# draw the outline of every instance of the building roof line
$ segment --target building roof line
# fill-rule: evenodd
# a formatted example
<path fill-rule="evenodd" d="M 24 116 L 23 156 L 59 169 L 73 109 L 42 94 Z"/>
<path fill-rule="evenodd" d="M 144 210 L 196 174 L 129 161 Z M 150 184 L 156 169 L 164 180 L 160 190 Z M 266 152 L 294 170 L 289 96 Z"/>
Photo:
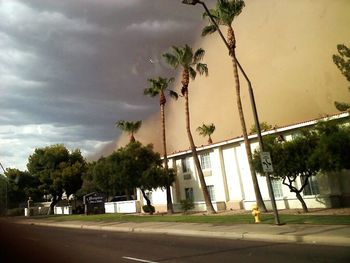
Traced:
<path fill-rule="evenodd" d="M 277 127 L 267 131 L 261 132 L 262 136 L 270 135 L 297 129 L 314 125 L 320 121 L 327 121 L 346 118 L 350 116 L 348 112 L 343 112 L 341 113 L 334 114 L 324 117 L 322 117 L 310 120 L 292 124 L 287 126 Z M 202 145 L 197 147 L 197 151 L 201 151 L 210 149 L 230 144 L 237 143 L 244 141 L 243 136 L 240 136 L 214 143 L 206 145 Z M 167 157 L 170 158 L 182 155 L 191 154 L 191 149 L 174 152 Z M 256 133 L 248 135 L 248 139 L 251 140 L 257 139 L 257 134 Z"/>

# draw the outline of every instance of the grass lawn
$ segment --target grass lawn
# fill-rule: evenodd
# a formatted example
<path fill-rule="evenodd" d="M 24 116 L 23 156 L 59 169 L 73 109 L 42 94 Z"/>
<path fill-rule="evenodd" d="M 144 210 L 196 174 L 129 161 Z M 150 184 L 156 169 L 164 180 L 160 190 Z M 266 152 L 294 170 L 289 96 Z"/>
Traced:
<path fill-rule="evenodd" d="M 30 219 L 42 219 L 56 221 L 72 221 L 109 222 L 113 221 L 118 222 L 172 222 L 195 223 L 205 223 L 229 225 L 230 224 L 254 224 L 254 218 L 249 214 L 221 215 L 151 215 L 134 215 L 112 214 L 102 214 L 100 215 L 64 215 L 42 216 L 30 217 Z M 280 215 L 280 219 L 281 223 L 290 224 L 302 224 L 331 225 L 350 225 L 350 215 L 309 215 L 305 214 L 297 215 L 291 215 Z M 270 214 L 261 215 L 261 223 L 270 224 L 274 224 L 274 217 Z"/>

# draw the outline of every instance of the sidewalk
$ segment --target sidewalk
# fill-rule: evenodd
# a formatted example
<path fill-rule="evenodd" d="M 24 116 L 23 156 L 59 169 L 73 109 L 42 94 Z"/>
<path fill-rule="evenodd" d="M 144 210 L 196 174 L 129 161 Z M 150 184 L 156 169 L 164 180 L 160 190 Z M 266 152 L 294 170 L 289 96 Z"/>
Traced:
<path fill-rule="evenodd" d="M 15 220 L 16 223 L 43 226 L 74 228 L 93 230 L 142 233 L 163 234 L 213 238 L 220 238 L 240 240 L 299 243 L 324 245 L 345 246 L 350 246 L 350 226 L 346 225 L 286 225 L 248 224 L 226 225 L 201 224 L 195 223 L 179 223 L 157 222 L 144 222 L 140 223 L 126 222 L 87 222 L 77 221 L 55 222 L 47 220 L 27 219 Z"/>

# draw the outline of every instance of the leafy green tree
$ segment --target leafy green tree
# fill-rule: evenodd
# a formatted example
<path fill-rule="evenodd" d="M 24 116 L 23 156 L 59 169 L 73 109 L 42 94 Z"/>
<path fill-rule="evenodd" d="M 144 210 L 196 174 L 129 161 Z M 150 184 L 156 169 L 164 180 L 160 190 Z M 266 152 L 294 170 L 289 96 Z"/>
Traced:
<path fill-rule="evenodd" d="M 145 191 L 151 191 L 158 188 L 163 188 L 174 183 L 174 172 L 170 168 L 167 174 L 162 166 L 162 161 L 159 154 L 153 151 L 153 146 L 151 145 L 144 146 L 140 142 L 131 143 L 124 147 L 118 149 L 117 154 L 119 155 L 118 170 L 120 174 L 121 184 L 128 188 L 133 187 L 140 189 L 149 207 L 151 203 Z"/>
<path fill-rule="evenodd" d="M 163 148 L 164 164 L 165 172 L 168 173 L 168 166 L 167 149 L 166 144 L 165 113 L 165 109 L 166 99 L 165 92 L 169 90 L 169 95 L 173 98 L 177 100 L 179 95 L 174 91 L 168 89 L 170 83 L 174 81 L 174 78 L 170 78 L 170 79 L 158 77 L 158 79 L 150 79 L 148 80 L 150 87 L 144 90 L 144 94 L 149 96 L 153 98 L 154 97 L 159 96 L 160 102 L 159 100 L 160 106 L 161 117 L 162 139 Z M 167 201 L 167 210 L 168 214 L 173 214 L 173 207 L 171 193 L 170 185 L 166 187 Z"/>
<path fill-rule="evenodd" d="M 290 191 L 294 193 L 301 204 L 304 212 L 309 212 L 301 194 L 309 182 L 309 178 L 316 175 L 320 171 L 319 163 L 311 161 L 311 157 L 318 144 L 319 138 L 315 131 L 310 131 L 304 130 L 302 134 L 293 140 L 281 143 L 276 136 L 269 136 L 263 139 L 266 147 L 265 151 L 269 151 L 272 159 L 274 171 L 273 176 L 282 178 L 282 183 L 289 187 Z M 263 169 L 260 160 L 260 150 L 254 152 L 254 162 L 256 170 L 262 174 L 263 174 Z M 297 179 L 300 179 L 301 184 L 298 188 Z"/>
<path fill-rule="evenodd" d="M 317 146 L 315 150 L 311 156 L 311 161 L 318 164 L 321 170 L 325 172 L 335 172 L 339 171 L 343 169 L 350 169 L 350 127 L 333 121 L 329 121 L 327 122 L 321 122 L 316 126 L 316 130 L 319 136 L 319 141 Z"/>
<path fill-rule="evenodd" d="M 208 143 L 211 144 L 213 143 L 211 136 L 214 132 L 216 127 L 215 126 L 212 122 L 211 124 L 202 124 L 202 126 L 199 126 L 196 130 L 199 134 L 205 137 L 206 136 L 208 136 Z"/>
<path fill-rule="evenodd" d="M 118 184 L 118 175 L 115 170 L 111 161 L 111 157 L 110 156 L 108 157 L 101 157 L 96 163 L 93 168 L 92 174 L 93 178 L 93 183 L 96 187 L 99 192 L 104 192 L 102 193 L 106 194 L 107 200 L 111 197 L 116 195 L 119 189 Z M 115 156 L 115 152 L 111 155 Z"/>
<path fill-rule="evenodd" d="M 236 49 L 236 42 L 235 33 L 233 28 L 233 24 L 234 20 L 242 11 L 245 5 L 244 0 L 217 0 L 216 7 L 209 10 L 210 13 L 216 23 L 216 24 L 226 26 L 227 28 L 227 40 L 229 51 L 229 55 L 231 56 L 232 60 L 235 83 L 236 102 L 238 110 L 241 126 L 245 144 L 245 148 L 247 153 L 248 161 L 252 178 L 256 200 L 259 207 L 261 211 L 266 211 L 266 208 L 262 198 L 257 178 L 252 159 L 252 155 L 245 121 L 241 99 L 241 94 L 240 83 L 237 66 L 237 60 L 235 51 Z M 205 27 L 202 31 L 202 36 L 207 36 L 205 35 L 211 34 L 217 31 L 217 27 L 209 18 L 209 25 Z M 207 12 L 202 17 L 208 17 Z"/>
<path fill-rule="evenodd" d="M 85 161 L 81 155 L 80 151 L 76 150 L 71 153 L 67 150 L 65 146 L 60 144 L 56 144 L 42 148 L 37 148 L 32 155 L 29 156 L 27 166 L 29 173 L 38 179 L 40 183 L 39 189 L 52 196 L 49 213 L 52 213 L 54 206 L 62 199 L 62 195 L 65 191 L 68 197 L 70 194 L 74 194 L 81 188 L 82 182 L 82 175 L 86 172 L 87 166 Z"/>
<path fill-rule="evenodd" d="M 130 136 L 130 143 L 135 142 L 135 138 L 134 135 L 140 128 L 142 124 L 142 121 L 134 121 L 136 122 L 130 121 L 120 120 L 116 122 L 116 127 L 120 128 L 122 131 L 128 133 Z"/>
<path fill-rule="evenodd" d="M 192 48 L 187 45 L 183 47 L 172 46 L 172 52 L 163 54 L 166 62 L 176 70 L 179 66 L 182 68 L 182 87 L 181 92 L 185 99 L 185 106 L 186 128 L 187 133 L 193 157 L 196 167 L 202 190 L 208 213 L 211 214 L 216 213 L 211 202 L 208 191 L 200 164 L 196 148 L 191 131 L 190 124 L 189 97 L 189 89 L 188 89 L 190 78 L 195 79 L 197 72 L 201 75 L 203 74 L 208 75 L 208 70 L 207 65 L 199 62 L 203 59 L 205 54 L 204 50 L 200 48 L 194 52 L 193 52 Z"/>
<path fill-rule="evenodd" d="M 85 174 L 83 174 L 82 179 L 83 181 L 81 189 L 78 190 L 76 194 L 76 195 L 78 199 L 82 199 L 85 194 L 86 196 L 86 194 L 98 191 L 98 187 L 97 186 L 94 182 L 93 175 L 93 171 L 95 166 L 97 162 L 95 161 L 87 163 L 87 169 Z"/>
<path fill-rule="evenodd" d="M 26 171 L 21 171 L 17 169 L 11 168 L 7 168 L 5 174 L 8 179 L 7 197 L 8 203 L 8 207 L 11 208 L 19 207 L 19 205 L 25 203 L 30 196 L 34 201 L 41 201 L 43 194 L 38 188 L 39 184 L 38 178 L 31 175 Z"/>
<path fill-rule="evenodd" d="M 337 45 L 338 54 L 333 55 L 333 61 L 339 69 L 349 82 L 350 82 L 350 48 L 342 44 Z M 335 104 L 336 108 L 340 111 L 344 111 L 349 110 L 350 112 L 350 105 L 349 103 L 341 102 L 335 102 Z M 349 90 L 350 92 L 350 88 L 349 86 Z"/>

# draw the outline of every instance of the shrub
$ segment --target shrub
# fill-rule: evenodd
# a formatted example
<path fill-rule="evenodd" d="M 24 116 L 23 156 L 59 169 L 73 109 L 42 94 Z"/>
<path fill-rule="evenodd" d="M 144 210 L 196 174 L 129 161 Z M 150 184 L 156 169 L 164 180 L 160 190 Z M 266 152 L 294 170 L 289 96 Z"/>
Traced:
<path fill-rule="evenodd" d="M 9 216 L 24 216 L 24 208 L 15 208 L 7 210 L 6 215 Z"/>
<path fill-rule="evenodd" d="M 155 210 L 154 206 L 150 205 L 151 206 L 146 205 L 145 204 L 142 208 L 145 213 L 153 214 L 155 211 Z"/>
<path fill-rule="evenodd" d="M 188 213 L 186 212 L 194 208 L 195 207 L 194 203 L 192 199 L 186 199 L 184 200 L 180 200 L 181 208 L 184 213 Z"/>

